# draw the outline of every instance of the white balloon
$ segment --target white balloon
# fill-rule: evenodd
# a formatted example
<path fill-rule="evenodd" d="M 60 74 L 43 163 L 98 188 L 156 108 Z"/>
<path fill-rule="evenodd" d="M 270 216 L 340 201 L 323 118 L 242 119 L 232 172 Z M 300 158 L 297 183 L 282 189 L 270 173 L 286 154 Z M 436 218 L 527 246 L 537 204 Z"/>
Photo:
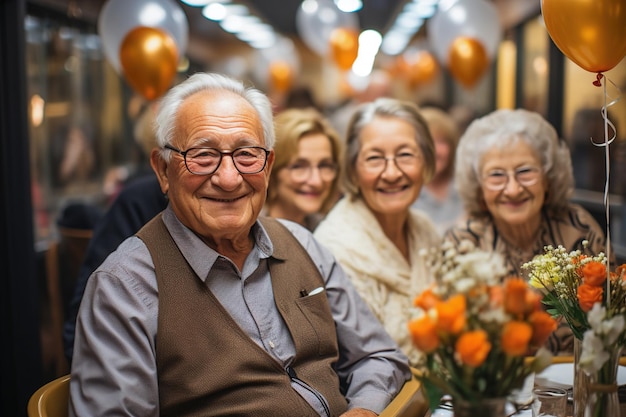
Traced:
<path fill-rule="evenodd" d="M 98 31 L 103 45 L 105 56 L 117 72 L 121 74 L 120 53 L 120 45 L 130 30 L 139 26 L 145 26 L 165 30 L 175 41 L 180 59 L 185 52 L 187 47 L 189 30 L 187 18 L 183 10 L 175 0 L 110 0 L 103 6 L 98 18 Z"/>
<path fill-rule="evenodd" d="M 462 36 L 475 38 L 480 41 L 485 48 L 489 58 L 493 59 L 497 51 L 502 35 L 502 28 L 496 8 L 491 2 L 484 0 L 457 0 L 452 3 L 441 3 L 437 12 L 432 18 L 427 21 L 427 33 L 429 42 L 440 63 L 447 65 L 450 44 L 458 37 Z"/>
<path fill-rule="evenodd" d="M 359 25 L 358 16 L 354 13 L 350 13 L 344 12 L 338 9 L 333 0 L 304 0 L 298 9 L 296 15 L 296 27 L 301 38 L 306 45 L 320 56 L 326 56 L 329 51 L 329 43 L 331 34 L 334 29 L 341 28 L 347 28 L 359 30 Z"/>

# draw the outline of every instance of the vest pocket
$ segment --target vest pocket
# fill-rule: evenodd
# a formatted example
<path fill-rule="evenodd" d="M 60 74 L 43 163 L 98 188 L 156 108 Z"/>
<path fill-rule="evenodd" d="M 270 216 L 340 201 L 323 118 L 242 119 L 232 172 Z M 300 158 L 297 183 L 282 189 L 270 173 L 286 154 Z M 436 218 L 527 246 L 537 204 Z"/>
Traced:
<path fill-rule="evenodd" d="M 300 329 L 300 332 L 304 333 L 305 339 L 309 339 L 309 343 L 313 343 L 317 342 L 317 354 L 323 356 L 336 355 L 338 350 L 337 343 L 336 332 L 328 329 L 334 329 L 335 325 L 328 302 L 325 291 L 302 297 L 296 300 L 296 304 L 306 319 L 310 326 L 310 330 Z"/>

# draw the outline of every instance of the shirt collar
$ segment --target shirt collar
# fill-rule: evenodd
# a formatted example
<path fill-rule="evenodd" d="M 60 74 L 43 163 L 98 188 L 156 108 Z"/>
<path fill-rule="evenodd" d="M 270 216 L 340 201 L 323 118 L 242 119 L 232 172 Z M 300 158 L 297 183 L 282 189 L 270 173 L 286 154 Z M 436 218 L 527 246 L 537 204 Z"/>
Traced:
<path fill-rule="evenodd" d="M 181 223 L 175 214 L 169 203 L 163 214 L 163 221 L 170 234 L 186 260 L 197 275 L 204 281 L 216 261 L 221 255 L 209 247 L 190 229 Z M 265 259 L 271 257 L 274 251 L 273 245 L 266 231 L 258 220 L 252 227 L 252 234 L 254 241 L 255 247 L 250 254 L 257 253 L 260 259 Z"/>

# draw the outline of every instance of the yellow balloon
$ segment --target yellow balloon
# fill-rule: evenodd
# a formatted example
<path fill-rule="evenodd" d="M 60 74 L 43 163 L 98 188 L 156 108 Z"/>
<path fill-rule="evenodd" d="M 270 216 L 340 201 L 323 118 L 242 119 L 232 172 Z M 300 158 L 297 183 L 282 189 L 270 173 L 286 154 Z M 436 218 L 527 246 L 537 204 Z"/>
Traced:
<path fill-rule="evenodd" d="M 542 0 L 541 6 L 543 16 L 549 35 L 560 50 L 570 59 L 579 66 L 588 71 L 597 73 L 607 71 L 616 66 L 626 55 L 626 0 Z"/>
<path fill-rule="evenodd" d="M 132 88 L 148 100 L 152 100 L 161 96 L 169 89 L 176 75 L 178 56 L 176 44 L 172 37 L 162 30 L 150 27 L 139 26 L 133 29 L 125 36 L 120 46 L 120 62 L 124 77 Z"/>
<path fill-rule="evenodd" d="M 452 43 L 449 50 L 448 63 L 448 68 L 452 76 L 462 85 L 467 88 L 472 88 L 484 76 L 490 64 L 486 49 L 480 41 L 474 38 L 468 37 L 457 37 Z"/>
<path fill-rule="evenodd" d="M 339 68 L 343 70 L 349 70 L 356 59 L 358 54 L 358 32 L 352 29 L 346 28 L 337 28 L 331 32 L 330 39 L 330 49 L 332 58 Z"/>

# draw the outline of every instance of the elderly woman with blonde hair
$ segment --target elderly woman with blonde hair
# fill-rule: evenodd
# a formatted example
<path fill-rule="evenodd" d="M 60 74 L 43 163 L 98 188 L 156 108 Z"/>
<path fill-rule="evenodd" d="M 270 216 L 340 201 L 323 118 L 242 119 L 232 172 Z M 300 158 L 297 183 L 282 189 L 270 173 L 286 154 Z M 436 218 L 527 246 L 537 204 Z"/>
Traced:
<path fill-rule="evenodd" d="M 387 98 L 380 98 L 358 107 L 349 124 L 342 182 L 346 194 L 333 208 L 315 231 L 315 237 L 331 250 L 373 312 L 411 360 L 416 363 L 417 353 L 412 344 L 407 328 L 414 296 L 427 287 L 432 277 L 421 251 L 440 246 L 440 236 L 429 218 L 411 207 L 423 186 L 432 176 L 435 168 L 434 146 L 428 127 L 414 103 Z"/>
<path fill-rule="evenodd" d="M 342 144 L 338 135 L 321 113 L 312 108 L 292 108 L 277 114 L 275 118 L 276 139 L 275 150 L 275 160 L 269 182 L 268 195 L 265 207 L 266 214 L 272 217 L 287 219 L 300 224 L 313 231 L 319 222 L 337 200 L 339 194 L 338 187 L 339 162 L 342 152 Z"/>

